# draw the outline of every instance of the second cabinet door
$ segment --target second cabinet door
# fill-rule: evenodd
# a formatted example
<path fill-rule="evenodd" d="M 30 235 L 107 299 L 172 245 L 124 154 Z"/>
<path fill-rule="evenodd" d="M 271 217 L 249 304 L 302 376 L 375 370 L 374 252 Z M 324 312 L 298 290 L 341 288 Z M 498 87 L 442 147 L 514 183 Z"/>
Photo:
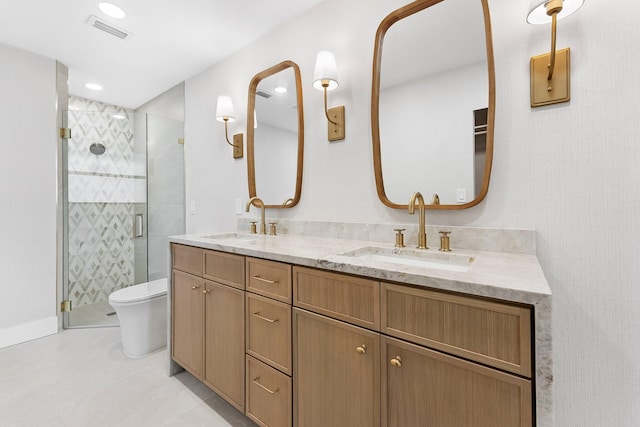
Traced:
<path fill-rule="evenodd" d="M 244 306 L 244 292 L 221 284 L 205 281 L 205 363 L 204 382 L 238 409 L 244 411 L 245 387 L 245 366 L 244 355 L 245 351 L 244 338 L 245 321 Z"/>
<path fill-rule="evenodd" d="M 382 427 L 432 426 L 445 427 L 530 427 L 532 422 L 531 404 L 531 381 L 516 376 L 391 338 L 382 337 L 383 366 L 382 391 Z"/>
<path fill-rule="evenodd" d="M 295 383 L 294 406 L 294 425 L 298 427 L 326 426 L 375 427 L 380 426 L 380 334 L 298 309 L 294 309 L 294 379 Z"/>

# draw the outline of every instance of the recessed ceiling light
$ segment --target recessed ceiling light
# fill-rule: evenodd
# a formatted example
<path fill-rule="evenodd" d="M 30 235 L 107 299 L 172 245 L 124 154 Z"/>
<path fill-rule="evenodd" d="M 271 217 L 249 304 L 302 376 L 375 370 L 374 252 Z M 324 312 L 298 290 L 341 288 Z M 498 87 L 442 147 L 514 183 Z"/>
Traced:
<path fill-rule="evenodd" d="M 104 88 L 100 85 L 95 83 L 86 83 L 85 86 L 88 89 L 96 91 L 100 91 Z"/>
<path fill-rule="evenodd" d="M 282 94 L 287 92 L 287 88 L 283 86 L 278 86 L 274 88 L 274 91 L 277 93 Z"/>
<path fill-rule="evenodd" d="M 126 15 L 123 9 L 111 3 L 106 2 L 102 2 L 98 4 L 98 6 L 102 12 L 111 17 L 117 19 L 123 19 Z"/>

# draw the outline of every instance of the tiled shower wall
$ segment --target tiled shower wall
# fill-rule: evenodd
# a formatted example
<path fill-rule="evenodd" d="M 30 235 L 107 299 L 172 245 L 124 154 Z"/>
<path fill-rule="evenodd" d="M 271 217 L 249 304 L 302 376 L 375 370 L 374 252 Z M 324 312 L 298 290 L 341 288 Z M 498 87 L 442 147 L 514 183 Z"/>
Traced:
<path fill-rule="evenodd" d="M 90 100 L 71 96 L 69 100 L 69 124 L 73 137 L 68 141 L 69 261 L 69 297 L 75 307 L 107 300 L 113 291 L 136 283 L 134 246 L 147 243 L 134 242 L 133 231 L 134 212 L 145 211 L 146 195 L 146 174 L 145 137 L 134 139 L 135 116 L 131 110 Z M 106 146 L 106 153 L 98 156 L 91 153 L 89 148 L 96 141 Z"/>

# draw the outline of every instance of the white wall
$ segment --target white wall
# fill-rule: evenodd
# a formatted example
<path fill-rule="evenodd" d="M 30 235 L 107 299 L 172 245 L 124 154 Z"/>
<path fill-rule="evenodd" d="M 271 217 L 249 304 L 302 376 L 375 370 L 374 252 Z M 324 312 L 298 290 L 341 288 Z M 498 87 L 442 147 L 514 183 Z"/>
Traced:
<path fill-rule="evenodd" d="M 56 62 L 0 43 L 0 134 L 2 138 L 2 152 L 0 156 L 0 208 L 2 212 L 0 224 L 0 293 L 3 302 L 0 311 L 0 348 L 57 331 L 56 302 L 56 204 L 57 184 L 56 87 Z"/>
<path fill-rule="evenodd" d="M 496 65 L 496 118 L 494 163 L 489 194 L 481 205 L 464 211 L 428 212 L 427 221 L 432 224 L 465 225 L 510 228 L 532 228 L 538 230 L 538 255 L 554 295 L 554 342 L 555 426 L 632 426 L 640 423 L 640 376 L 638 328 L 640 317 L 640 126 L 639 113 L 640 86 L 638 82 L 640 29 L 634 17 L 640 16 L 640 4 L 634 0 L 620 0 L 613 9 L 607 2 L 588 1 L 575 15 L 559 22 L 558 48 L 571 46 L 572 102 L 533 110 L 529 107 L 529 57 L 549 51 L 549 26 L 535 27 L 525 24 L 528 1 L 490 0 Z M 235 229 L 234 199 L 247 197 L 245 160 L 233 160 L 221 124 L 215 121 L 215 98 L 221 94 L 232 95 L 237 111 L 246 111 L 247 88 L 252 75 L 287 58 L 299 63 L 303 78 L 306 139 L 303 190 L 300 206 L 281 212 L 269 211 L 267 215 L 307 220 L 334 220 L 360 222 L 413 221 L 406 213 L 385 208 L 376 197 L 372 166 L 369 108 L 373 43 L 376 26 L 389 12 L 406 2 L 397 0 L 327 0 L 319 6 L 210 69 L 186 82 L 186 124 L 187 200 L 196 201 L 197 215 L 187 215 L 187 233 L 204 233 Z M 329 106 L 346 105 L 346 140 L 329 145 L 322 107 L 322 93 L 311 88 L 315 53 L 322 48 L 336 52 L 341 82 L 340 88 L 329 94 Z M 235 134 L 247 121 L 240 119 L 232 130 Z"/>

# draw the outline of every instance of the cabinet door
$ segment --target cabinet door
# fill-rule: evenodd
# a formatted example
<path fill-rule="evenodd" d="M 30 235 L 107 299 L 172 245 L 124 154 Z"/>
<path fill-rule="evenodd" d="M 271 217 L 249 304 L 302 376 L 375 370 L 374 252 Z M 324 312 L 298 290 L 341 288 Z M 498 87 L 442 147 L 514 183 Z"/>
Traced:
<path fill-rule="evenodd" d="M 531 382 L 525 379 L 408 343 L 383 336 L 382 341 L 383 366 L 382 371 L 382 427 L 432 426 L 445 427 L 530 427 L 532 423 L 532 405 Z"/>
<path fill-rule="evenodd" d="M 375 427 L 380 425 L 380 334 L 298 309 L 294 309 L 294 425 L 298 427 L 325 427 L 330 426 Z"/>
<path fill-rule="evenodd" d="M 203 318 L 203 298 L 204 282 L 201 278 L 173 269 L 172 278 L 172 346 L 171 350 L 173 359 L 184 368 L 201 380 L 203 369 L 203 341 L 204 337 Z"/>
<path fill-rule="evenodd" d="M 245 331 L 244 292 L 240 290 L 216 283 L 205 281 L 206 292 L 205 299 L 205 367 L 204 382 L 226 400 L 238 409 L 244 412 L 245 384 L 245 354 L 244 335 Z"/>

